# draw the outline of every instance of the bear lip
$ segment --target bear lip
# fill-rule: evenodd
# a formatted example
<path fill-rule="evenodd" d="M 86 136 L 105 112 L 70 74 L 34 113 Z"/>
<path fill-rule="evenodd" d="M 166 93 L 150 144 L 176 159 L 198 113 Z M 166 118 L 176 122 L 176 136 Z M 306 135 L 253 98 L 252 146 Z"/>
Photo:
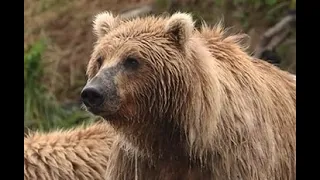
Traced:
<path fill-rule="evenodd" d="M 97 108 L 87 107 L 87 110 L 93 114 L 95 115 L 99 115 L 104 112 L 99 108 Z"/>
<path fill-rule="evenodd" d="M 117 111 L 103 111 L 102 109 L 98 108 L 87 107 L 87 111 L 88 111 L 94 115 L 96 116 L 107 117 L 114 115 Z"/>

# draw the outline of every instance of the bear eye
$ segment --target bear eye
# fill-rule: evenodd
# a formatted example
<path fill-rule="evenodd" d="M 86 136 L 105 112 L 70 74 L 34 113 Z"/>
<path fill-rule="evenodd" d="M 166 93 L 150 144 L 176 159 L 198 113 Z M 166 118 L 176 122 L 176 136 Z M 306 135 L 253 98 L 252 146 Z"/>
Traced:
<path fill-rule="evenodd" d="M 139 65 L 139 63 L 137 59 L 130 57 L 129 57 L 125 59 L 124 63 L 124 67 L 127 69 L 137 69 Z"/>
<path fill-rule="evenodd" d="M 102 57 L 100 57 L 97 59 L 98 67 L 100 68 L 102 65 L 103 61 Z"/>

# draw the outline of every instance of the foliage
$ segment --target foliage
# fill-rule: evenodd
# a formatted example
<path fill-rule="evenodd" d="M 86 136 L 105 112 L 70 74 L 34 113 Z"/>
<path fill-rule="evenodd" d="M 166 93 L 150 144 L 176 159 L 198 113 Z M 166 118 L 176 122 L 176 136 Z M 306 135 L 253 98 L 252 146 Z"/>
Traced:
<path fill-rule="evenodd" d="M 32 46 L 24 55 L 24 122 L 26 127 L 34 129 L 44 130 L 48 130 L 52 128 L 61 127 L 66 127 L 71 126 L 84 120 L 91 119 L 89 114 L 76 108 L 70 109 L 65 109 L 56 101 L 55 96 L 47 91 L 47 88 L 41 81 L 46 72 L 44 72 L 45 66 L 42 60 L 41 55 L 45 48 L 45 41 L 39 41 Z"/>

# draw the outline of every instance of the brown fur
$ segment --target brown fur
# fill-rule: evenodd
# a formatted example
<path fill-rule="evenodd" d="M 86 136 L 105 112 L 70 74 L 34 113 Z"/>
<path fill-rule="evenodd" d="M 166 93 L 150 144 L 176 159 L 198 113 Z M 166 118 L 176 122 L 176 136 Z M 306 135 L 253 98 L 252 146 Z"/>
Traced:
<path fill-rule="evenodd" d="M 193 22 L 190 15 L 182 13 L 177 13 L 169 17 L 155 17 L 151 16 L 129 20 L 122 20 L 107 13 L 97 15 L 94 27 L 98 40 L 88 66 L 88 74 L 89 80 L 108 71 L 113 67 L 121 65 L 122 60 L 129 56 L 135 56 L 139 61 L 141 66 L 137 71 L 131 72 L 125 70 L 117 72 L 114 78 L 121 104 L 116 113 L 106 115 L 100 114 L 120 133 L 121 137 L 111 151 L 113 155 L 108 163 L 106 180 L 131 180 L 135 179 L 144 180 L 210 179 L 223 180 L 295 180 L 296 154 L 295 131 L 296 119 L 296 84 L 291 75 L 263 61 L 254 59 L 248 55 L 240 44 L 244 36 L 240 35 L 227 35 L 221 25 L 211 28 L 204 25 L 200 30 L 194 29 Z M 100 67 L 97 62 L 98 57 L 104 58 Z"/>
<path fill-rule="evenodd" d="M 67 131 L 56 131 L 48 133 L 34 133 L 27 136 L 24 140 L 24 180 L 94 180 L 100 180 L 104 179 L 107 161 L 108 161 L 111 145 L 115 137 L 114 132 L 111 127 L 102 122 L 88 127 L 82 127 Z"/>

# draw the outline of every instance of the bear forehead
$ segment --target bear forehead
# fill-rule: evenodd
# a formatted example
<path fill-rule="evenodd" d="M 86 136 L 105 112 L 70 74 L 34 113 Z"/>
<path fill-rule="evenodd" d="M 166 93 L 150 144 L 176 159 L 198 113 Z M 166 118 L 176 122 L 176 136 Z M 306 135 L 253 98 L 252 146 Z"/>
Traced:
<path fill-rule="evenodd" d="M 143 18 L 138 18 L 130 20 L 125 20 L 121 22 L 115 27 L 111 29 L 110 30 L 103 38 L 107 39 L 112 38 L 116 38 L 120 40 L 122 39 L 133 38 L 143 38 L 162 37 L 165 35 L 164 26 L 165 28 L 165 23 L 167 19 L 163 18 L 151 17 L 147 17 Z"/>
<path fill-rule="evenodd" d="M 115 51 L 117 52 L 121 49 L 123 49 L 123 45 L 131 41 L 134 41 L 145 45 L 146 41 L 150 45 L 157 46 L 155 45 L 165 44 L 169 45 L 170 44 L 167 38 L 164 28 L 165 28 L 165 24 L 167 20 L 166 18 L 150 17 L 146 17 L 144 18 L 138 18 L 131 20 L 126 20 L 121 22 L 117 26 L 113 28 L 107 33 L 97 41 L 94 51 L 93 56 L 106 55 L 110 53 Z"/>

